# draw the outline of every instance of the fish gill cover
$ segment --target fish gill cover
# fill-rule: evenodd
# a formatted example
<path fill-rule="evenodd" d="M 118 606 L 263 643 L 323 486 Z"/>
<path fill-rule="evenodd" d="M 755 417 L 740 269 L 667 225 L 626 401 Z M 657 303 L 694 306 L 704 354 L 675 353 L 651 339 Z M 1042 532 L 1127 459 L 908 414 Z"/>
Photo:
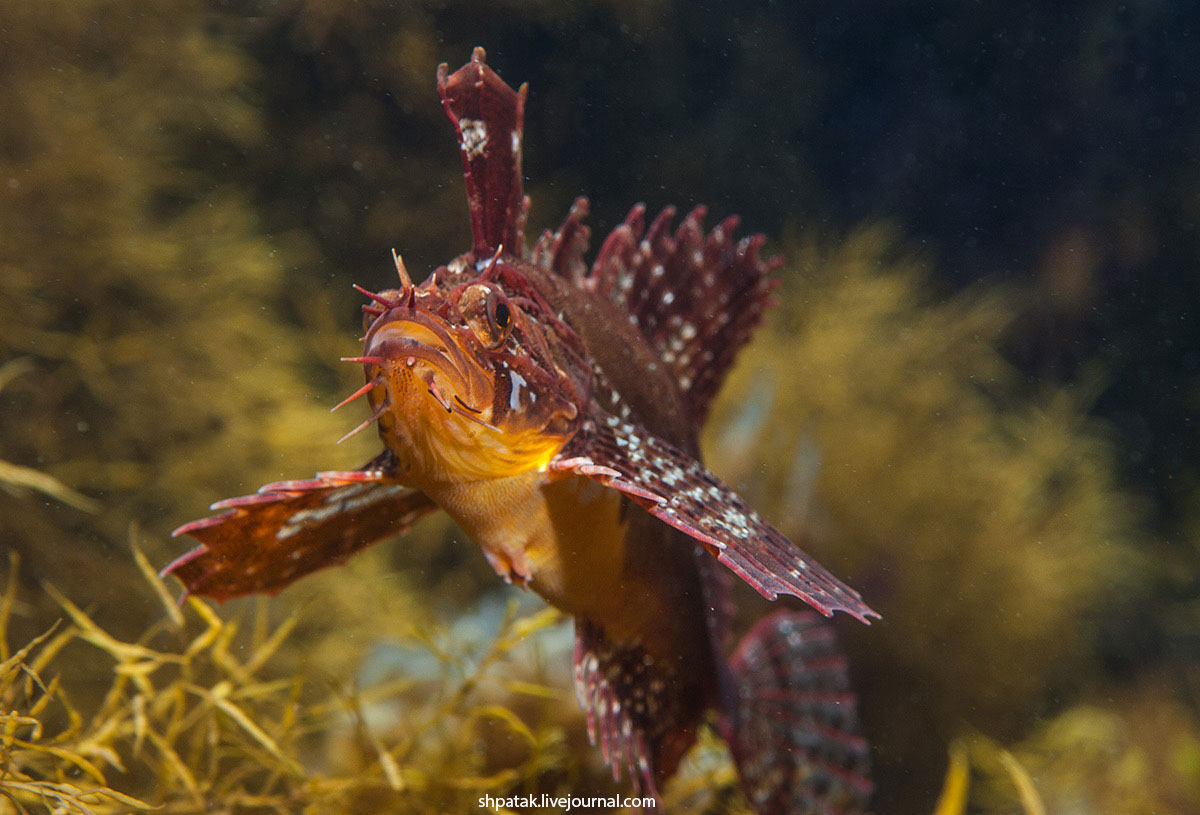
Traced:
<path fill-rule="evenodd" d="M 165 534 L 199 505 L 328 460 L 328 447 L 346 428 L 326 410 L 357 384 L 331 362 L 351 347 L 349 279 L 386 283 L 386 247 L 413 244 L 410 266 L 425 267 L 467 241 L 457 170 L 430 81 L 432 64 L 460 60 L 481 37 L 462 22 L 476 14 L 502 43 L 520 43 L 530 25 L 550 39 L 598 25 L 613 37 L 656 39 L 659 26 L 691 28 L 658 6 L 506 7 L 506 19 L 467 4 L 442 12 L 414 5 L 377 9 L 331 2 L 268 9 L 249 25 L 206 3 L 153 4 L 118 1 L 5 6 L 0 163 L 5 184 L 0 224 L 2 541 L 22 562 L 8 561 L 0 677 L 4 713 L 2 806 L 14 811 L 128 812 L 143 803 L 182 813 L 204 806 L 238 812 L 474 811 L 480 791 L 611 792 L 563 675 L 563 629 L 535 611 L 510 622 L 506 602 L 484 601 L 491 575 L 454 530 L 425 522 L 406 537 L 264 602 L 236 602 L 216 613 L 197 600 L 173 614 L 144 569 L 174 554 Z M 871 227 L 838 235 L 795 230 L 775 248 L 788 259 L 781 305 L 717 402 L 706 445 L 712 466 L 798 542 L 863 592 L 886 618 L 861 636 L 844 627 L 878 787 L 871 811 L 898 812 L 961 811 L 1038 811 L 1002 756 L 972 729 L 1003 740 L 1048 812 L 1082 801 L 1094 812 L 1194 811 L 1200 798 L 1196 713 L 1178 687 L 1197 681 L 1195 665 L 1178 659 L 1099 663 L 1116 619 L 1183 643 L 1196 628 L 1191 590 L 1198 526 L 1183 524 L 1182 547 L 1156 537 L 1118 477 L 1116 436 L 1091 410 L 1106 369 L 1077 385 L 1029 384 L 1005 356 L 1029 336 L 1024 286 L 935 295 L 937 264 L 894 228 Z M 664 796 L 669 812 L 745 812 L 727 755 L 705 737 Z M 558 211 L 579 191 L 605 194 L 610 219 L 641 191 L 580 186 L 554 147 L 529 169 L 540 211 Z M 561 86 L 515 68 L 560 116 L 595 77 L 566 71 Z M 958 757 L 942 791 L 948 743 L 965 735 L 974 781 L 964 793 Z M 662 157 L 680 176 L 710 128 Z M 323 104 L 297 105 L 297 85 L 319 75 Z M 612 136 L 612 111 L 574 112 Z M 340 454 L 347 468 L 368 458 L 366 445 Z M 552 56 L 560 70 L 582 61 L 569 48 Z M 519 637 L 536 655 L 504 659 Z M 285 204 L 317 192 L 301 215 Z M 397 119 L 412 135 L 397 149 Z"/>

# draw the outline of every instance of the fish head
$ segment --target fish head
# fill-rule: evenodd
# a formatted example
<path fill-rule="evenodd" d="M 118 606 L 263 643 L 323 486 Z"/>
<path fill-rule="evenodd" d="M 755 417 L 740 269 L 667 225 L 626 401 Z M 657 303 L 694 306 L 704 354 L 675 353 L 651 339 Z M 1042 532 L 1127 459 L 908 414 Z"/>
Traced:
<path fill-rule="evenodd" d="M 513 256 L 476 263 L 470 254 L 438 270 L 417 287 L 411 284 L 398 261 L 404 287 L 372 295 L 362 360 L 369 389 L 367 394 L 383 440 L 415 482 L 454 482 L 507 476 L 544 468 L 576 430 L 585 412 L 592 368 L 581 340 L 542 298 L 526 273 L 525 262 Z"/>

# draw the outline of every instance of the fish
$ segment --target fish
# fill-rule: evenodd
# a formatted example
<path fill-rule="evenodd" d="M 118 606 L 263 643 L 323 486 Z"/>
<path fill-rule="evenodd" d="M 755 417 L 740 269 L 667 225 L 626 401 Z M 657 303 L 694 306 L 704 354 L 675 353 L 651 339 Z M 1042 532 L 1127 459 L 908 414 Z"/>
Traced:
<path fill-rule="evenodd" d="M 589 266 L 588 199 L 578 197 L 560 227 L 527 246 L 524 230 L 531 203 L 523 191 L 522 150 L 528 84 L 515 91 L 487 64 L 485 50 L 476 47 L 469 62 L 452 74 L 441 64 L 436 87 L 457 136 L 466 185 L 473 246 L 417 283 L 393 250 L 398 286 L 365 294 L 363 353 L 344 359 L 363 368 L 364 384 L 337 407 L 365 398 L 371 413 L 351 434 L 375 427 L 385 449 L 361 468 L 264 485 L 257 493 L 213 503 L 217 514 L 177 528 L 201 544 L 163 569 L 181 580 L 187 594 L 222 600 L 251 593 L 274 593 L 316 569 L 336 564 L 384 537 L 400 535 L 426 514 L 443 510 L 474 540 L 501 579 L 534 592 L 575 619 L 574 683 L 590 736 L 614 774 L 655 799 L 708 722 L 727 740 L 749 803 L 761 814 L 864 812 L 871 792 L 868 757 L 843 656 L 826 618 L 839 610 L 867 623 L 878 616 L 859 595 L 791 542 L 701 462 L 698 435 L 725 375 L 772 303 L 780 259 L 762 257 L 763 235 L 735 238 L 740 219 L 730 216 L 706 233 L 702 206 L 675 222 L 673 207 L 650 219 L 641 203 L 605 239 Z M 733 648 L 731 591 L 738 578 L 770 601 L 787 594 L 812 608 L 782 608 L 764 616 Z"/>

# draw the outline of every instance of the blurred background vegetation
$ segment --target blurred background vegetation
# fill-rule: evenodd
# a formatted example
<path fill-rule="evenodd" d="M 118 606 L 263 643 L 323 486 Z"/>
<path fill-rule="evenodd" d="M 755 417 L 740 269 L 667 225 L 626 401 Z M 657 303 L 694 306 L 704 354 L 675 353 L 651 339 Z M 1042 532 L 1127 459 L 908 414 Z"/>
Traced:
<path fill-rule="evenodd" d="M 170 811 L 472 812 L 478 791 L 610 792 L 568 688 L 569 633 L 526 602 L 517 621 L 476 548 L 440 520 L 269 599 L 170 615 L 131 550 L 131 539 L 157 568 L 188 546 L 166 535 L 216 499 L 321 469 L 354 467 L 375 452 L 369 438 L 331 445 L 356 419 L 326 413 L 359 376 L 335 360 L 355 350 L 359 316 L 350 284 L 387 285 L 392 246 L 422 273 L 458 254 L 469 242 L 458 155 L 433 88 L 437 63 L 461 64 L 478 44 L 507 81 L 531 83 L 525 146 L 534 228 L 553 227 L 578 193 L 592 197 L 594 235 L 603 236 L 636 200 L 738 213 L 788 258 L 780 307 L 735 372 L 704 438 L 713 466 L 885 615 L 871 628 L 842 624 L 876 764 L 878 813 L 931 812 L 946 772 L 948 745 L 986 738 L 1008 746 L 1051 813 L 1196 812 L 1200 807 L 1200 478 L 1198 281 L 1200 12 L 1181 2 L 707 3 L 617 0 L 462 2 L 48 0 L 0 5 L 0 545 L 12 555 L 0 621 L 0 694 L 6 711 L 0 809 L 129 811 L 130 801 L 35 785 L 104 785 Z M 728 767 L 716 748 L 701 750 L 673 792 L 680 811 L 738 811 Z M 1024 806 L 1002 768 L 973 764 L 970 812 L 1021 812 Z M 31 652 L 13 657 L 61 617 L 65 623 Z"/>

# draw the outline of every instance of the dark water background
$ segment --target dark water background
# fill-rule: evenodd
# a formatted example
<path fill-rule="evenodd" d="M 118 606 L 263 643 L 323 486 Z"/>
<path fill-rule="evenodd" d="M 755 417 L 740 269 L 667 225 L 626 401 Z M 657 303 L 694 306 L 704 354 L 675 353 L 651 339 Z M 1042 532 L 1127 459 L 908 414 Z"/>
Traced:
<path fill-rule="evenodd" d="M 530 83 L 524 158 L 534 231 L 555 226 L 577 194 L 591 197 L 594 246 L 636 201 L 737 214 L 789 259 L 779 313 L 735 374 L 707 437 L 712 464 L 885 614 L 869 631 L 843 626 L 877 768 L 876 812 L 932 812 L 952 741 L 986 736 L 1012 748 L 1052 812 L 1193 812 L 1200 809 L 1200 614 L 1198 480 L 1200 181 L 1200 8 L 1185 2 L 573 3 L 142 2 L 88 0 L 0 7 L 0 435 L 0 480 L 0 545 L 21 556 L 7 642 L 20 646 L 62 614 L 47 580 L 123 639 L 136 639 L 164 614 L 131 561 L 131 535 L 158 566 L 185 548 L 166 534 L 214 500 L 276 478 L 357 465 L 374 450 L 369 439 L 335 451 L 331 442 L 358 419 L 324 412 L 358 383 L 335 359 L 354 352 L 358 313 L 350 282 L 387 286 L 393 246 L 420 275 L 464 250 L 469 240 L 458 154 L 432 82 L 439 61 L 458 67 L 479 44 L 506 81 Z M 232 603 L 221 614 L 261 620 L 261 636 L 295 610 L 306 616 L 270 676 L 313 673 L 335 687 L 417 669 L 411 651 L 389 652 L 401 622 L 466 642 L 476 621 L 495 634 L 494 580 L 476 550 L 446 525 L 434 525 L 266 604 Z M 531 788 L 605 788 L 569 700 L 534 714 L 499 696 L 564 741 L 519 782 Z M 309 772 L 379 778 L 370 740 L 352 728 L 303 743 Z M 328 811 L 456 811 L 466 799 L 433 785 L 332 799 Z M 60 672 L 82 706 L 101 704 L 112 666 L 76 642 L 62 651 Z M 468 761 L 436 746 L 409 756 L 413 767 L 492 778 L 528 759 L 488 747 Z M 992 753 L 980 752 L 971 812 L 1022 812 Z M 112 787 L 189 810 L 149 768 L 104 772 Z M 374 722 L 388 747 L 401 743 L 425 695 Z M 80 494 L 54 492 L 31 472 L 51 475 Z M 545 682 L 563 678 L 557 654 Z M 718 795 L 709 811 L 737 811 Z M 266 789 L 249 770 L 245 789 Z"/>

